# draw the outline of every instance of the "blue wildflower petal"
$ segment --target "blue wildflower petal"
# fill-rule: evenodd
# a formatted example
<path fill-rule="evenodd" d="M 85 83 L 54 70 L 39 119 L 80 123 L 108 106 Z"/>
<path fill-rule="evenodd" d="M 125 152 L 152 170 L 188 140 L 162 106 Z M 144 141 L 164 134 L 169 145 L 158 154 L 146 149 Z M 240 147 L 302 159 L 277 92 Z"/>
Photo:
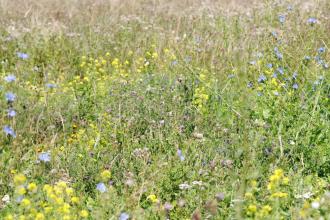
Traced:
<path fill-rule="evenodd" d="M 19 52 L 16 53 L 18 57 L 24 60 L 29 58 L 29 55 L 25 53 Z"/>
<path fill-rule="evenodd" d="M 107 190 L 107 189 L 106 185 L 102 182 L 101 182 L 97 184 L 96 189 L 102 193 L 106 192 Z"/>
<path fill-rule="evenodd" d="M 16 78 L 15 76 L 10 74 L 11 75 L 9 75 L 5 77 L 4 78 L 6 82 L 11 83 L 9 82 L 13 82 L 17 79 Z"/>
<path fill-rule="evenodd" d="M 15 94 L 11 92 L 7 92 L 5 95 L 6 101 L 10 102 L 14 102 L 16 98 L 16 95 Z"/>
<path fill-rule="evenodd" d="M 38 159 L 43 162 L 50 162 L 51 160 L 51 156 L 50 152 L 43 152 L 39 154 Z"/>
<path fill-rule="evenodd" d="M 12 136 L 14 139 L 16 136 L 16 135 L 14 131 L 10 126 L 7 125 L 3 127 L 3 130 L 7 136 Z"/>
<path fill-rule="evenodd" d="M 122 212 L 119 217 L 119 220 L 128 220 L 130 216 L 129 215 L 128 213 L 124 212 Z"/>

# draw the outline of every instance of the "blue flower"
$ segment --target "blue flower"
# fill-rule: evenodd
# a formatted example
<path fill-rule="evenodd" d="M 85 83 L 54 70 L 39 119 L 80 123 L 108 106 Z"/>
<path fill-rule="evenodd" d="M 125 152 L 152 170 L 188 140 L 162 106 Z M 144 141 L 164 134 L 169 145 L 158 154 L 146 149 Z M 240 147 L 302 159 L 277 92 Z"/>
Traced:
<path fill-rule="evenodd" d="M 247 85 L 248 88 L 252 88 L 253 86 L 253 82 L 249 82 Z"/>
<path fill-rule="evenodd" d="M 292 87 L 294 89 L 298 89 L 298 84 L 296 83 L 294 83 Z"/>
<path fill-rule="evenodd" d="M 5 77 L 4 78 L 6 82 L 14 82 L 16 79 L 17 78 L 13 75 L 11 74 Z"/>
<path fill-rule="evenodd" d="M 96 189 L 102 193 L 106 192 L 107 190 L 106 185 L 102 182 L 101 182 L 97 184 Z"/>
<path fill-rule="evenodd" d="M 8 115 L 7 113 L 8 117 L 15 117 L 16 115 L 16 111 L 12 109 L 9 109 L 8 111 Z"/>
<path fill-rule="evenodd" d="M 276 46 L 274 49 L 274 50 L 276 57 L 280 60 L 284 59 L 283 58 L 283 55 Z"/>
<path fill-rule="evenodd" d="M 269 64 L 268 62 L 267 67 L 271 69 L 273 66 L 270 62 Z"/>
<path fill-rule="evenodd" d="M 312 17 L 310 17 L 309 19 L 308 17 L 307 23 L 311 25 L 313 25 L 317 23 L 317 19 Z"/>
<path fill-rule="evenodd" d="M 326 48 L 324 47 L 322 47 L 318 49 L 318 53 L 322 53 L 325 52 Z"/>
<path fill-rule="evenodd" d="M 46 87 L 52 89 L 57 87 L 57 85 L 56 84 L 48 83 L 47 82 Z"/>
<path fill-rule="evenodd" d="M 277 40 L 278 38 L 277 32 L 273 31 L 271 33 L 273 37 Z"/>
<path fill-rule="evenodd" d="M 122 212 L 119 217 L 119 220 L 128 220 L 130 216 L 129 215 L 128 213 L 124 212 Z"/>
<path fill-rule="evenodd" d="M 258 79 L 258 82 L 261 83 L 265 82 L 267 79 L 265 75 L 260 75 Z"/>
<path fill-rule="evenodd" d="M 51 156 L 50 152 L 43 152 L 39 154 L 38 159 L 41 161 L 47 163 L 45 162 L 50 162 L 51 158 Z"/>
<path fill-rule="evenodd" d="M 24 59 L 24 60 L 29 58 L 29 55 L 25 53 L 19 52 L 16 53 L 19 58 Z"/>
<path fill-rule="evenodd" d="M 6 101 L 11 102 L 15 101 L 16 97 L 16 95 L 15 94 L 11 92 L 7 92 L 5 95 L 6 99 Z"/>
<path fill-rule="evenodd" d="M 278 18 L 281 24 L 282 23 L 283 24 L 285 22 L 286 18 L 286 16 L 284 15 L 279 15 Z"/>
<path fill-rule="evenodd" d="M 278 67 L 277 69 L 278 70 L 276 71 L 282 75 L 284 75 L 284 69 L 282 67 Z"/>
<path fill-rule="evenodd" d="M 183 160 L 184 162 L 185 158 L 183 155 L 181 150 L 179 149 L 177 150 L 177 154 L 182 162 Z"/>
<path fill-rule="evenodd" d="M 294 72 L 292 76 L 293 79 L 296 80 L 298 75 L 297 72 Z"/>
<path fill-rule="evenodd" d="M 312 58 L 310 56 L 306 56 L 305 55 L 304 60 L 308 61 Z"/>
<path fill-rule="evenodd" d="M 272 76 L 273 78 L 277 78 L 277 73 L 275 71 Z"/>
<path fill-rule="evenodd" d="M 249 64 L 251 65 L 255 65 L 256 63 L 256 61 L 252 60 L 254 61 L 250 61 Z"/>
<path fill-rule="evenodd" d="M 171 63 L 171 66 L 174 66 L 178 64 L 178 61 L 177 60 L 173 60 Z"/>
<path fill-rule="evenodd" d="M 16 136 L 16 135 L 14 131 L 10 126 L 7 125 L 3 127 L 3 130 L 7 136 L 12 136 L 14 139 Z"/>

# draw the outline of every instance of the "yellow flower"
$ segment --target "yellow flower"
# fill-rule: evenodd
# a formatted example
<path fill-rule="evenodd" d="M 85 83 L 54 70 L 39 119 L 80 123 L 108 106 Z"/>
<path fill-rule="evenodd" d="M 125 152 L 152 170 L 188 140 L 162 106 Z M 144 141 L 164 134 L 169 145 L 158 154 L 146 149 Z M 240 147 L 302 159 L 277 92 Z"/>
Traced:
<path fill-rule="evenodd" d="M 282 181 L 282 182 L 284 185 L 288 185 L 289 181 L 289 178 L 288 177 L 284 177 Z"/>
<path fill-rule="evenodd" d="M 111 172 L 108 170 L 103 170 L 105 171 L 101 172 L 101 177 L 103 181 L 106 181 L 111 178 Z"/>
<path fill-rule="evenodd" d="M 17 193 L 20 195 L 24 195 L 26 193 L 26 189 L 22 186 L 17 189 Z"/>
<path fill-rule="evenodd" d="M 14 182 L 16 185 L 20 185 L 24 183 L 26 180 L 26 179 L 25 175 L 21 174 L 18 174 L 14 176 Z"/>
<path fill-rule="evenodd" d="M 35 217 L 35 220 L 44 220 L 45 218 L 44 214 L 42 213 L 37 213 Z"/>
<path fill-rule="evenodd" d="M 44 208 L 45 212 L 46 213 L 50 213 L 53 209 L 53 207 L 48 207 L 50 206 Z"/>
<path fill-rule="evenodd" d="M 77 197 L 72 197 L 71 200 L 72 203 L 77 204 L 79 203 L 80 199 Z"/>
<path fill-rule="evenodd" d="M 153 203 L 155 203 L 159 202 L 159 201 L 156 196 L 157 195 L 152 194 L 150 195 L 146 198 L 152 202 Z"/>
<path fill-rule="evenodd" d="M 289 195 L 287 193 L 281 192 L 276 192 L 272 194 L 271 197 L 274 198 L 285 198 Z"/>
<path fill-rule="evenodd" d="M 37 185 L 36 184 L 32 182 L 33 183 L 28 184 L 27 188 L 30 192 L 35 193 L 37 190 Z"/>
<path fill-rule="evenodd" d="M 27 218 L 23 215 L 19 216 L 18 220 L 25 220 Z"/>
<path fill-rule="evenodd" d="M 252 214 L 256 213 L 257 209 L 257 206 L 253 204 L 252 204 L 248 206 L 247 209 L 247 214 L 250 215 L 254 215 Z"/>
<path fill-rule="evenodd" d="M 267 205 L 266 205 L 262 207 L 262 212 L 265 214 L 269 214 L 272 210 L 271 206 Z"/>
<path fill-rule="evenodd" d="M 69 187 L 70 188 L 66 188 L 66 193 L 69 197 L 70 196 L 73 194 L 74 190 L 73 189 Z"/>
<path fill-rule="evenodd" d="M 81 210 L 79 214 L 80 216 L 84 218 L 88 217 L 89 214 L 87 210 Z"/>
<path fill-rule="evenodd" d="M 13 215 L 9 214 L 5 217 L 5 220 L 14 220 L 14 219 Z"/>
<path fill-rule="evenodd" d="M 245 192 L 245 197 L 248 198 L 253 198 L 253 194 L 251 192 L 247 192 L 246 194 Z"/>
<path fill-rule="evenodd" d="M 23 200 L 22 198 L 21 205 L 24 207 L 29 207 L 31 204 L 30 200 L 26 198 L 24 198 Z"/>

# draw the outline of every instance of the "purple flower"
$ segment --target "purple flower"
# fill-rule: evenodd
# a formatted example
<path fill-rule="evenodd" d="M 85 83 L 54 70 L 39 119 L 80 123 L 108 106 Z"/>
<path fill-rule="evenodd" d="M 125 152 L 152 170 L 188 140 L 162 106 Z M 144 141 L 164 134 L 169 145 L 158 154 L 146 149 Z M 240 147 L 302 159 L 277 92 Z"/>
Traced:
<path fill-rule="evenodd" d="M 17 78 L 13 75 L 11 74 L 5 77 L 4 78 L 6 82 L 11 83 L 9 82 L 14 82 L 16 79 Z"/>
<path fill-rule="evenodd" d="M 51 158 L 51 156 L 50 152 L 43 152 L 39 154 L 38 159 L 41 161 L 47 163 L 45 162 L 50 162 Z"/>
<path fill-rule="evenodd" d="M 102 193 L 106 192 L 107 190 L 106 185 L 102 182 L 101 182 L 97 184 L 96 189 Z"/>
<path fill-rule="evenodd" d="M 124 212 L 122 212 L 119 217 L 119 220 L 128 220 L 130 216 L 129 215 L 128 213 Z"/>
<path fill-rule="evenodd" d="M 19 52 L 16 53 L 18 57 L 24 60 L 29 58 L 29 55 L 25 53 Z"/>
<path fill-rule="evenodd" d="M 8 115 L 7 113 L 8 117 L 15 117 L 16 115 L 16 111 L 12 109 L 9 109 L 8 111 Z"/>
<path fill-rule="evenodd" d="M 183 160 L 184 162 L 185 158 L 183 155 L 181 150 L 179 149 L 177 150 L 177 154 L 182 162 Z"/>
<path fill-rule="evenodd" d="M 10 126 L 7 125 L 3 127 L 3 130 L 7 136 L 12 136 L 14 139 L 16 136 L 16 135 L 14 131 Z"/>
<path fill-rule="evenodd" d="M 292 88 L 296 90 L 297 88 L 298 90 L 298 84 L 296 83 L 294 83 L 292 87 Z"/>
<path fill-rule="evenodd" d="M 307 23 L 311 25 L 313 25 L 317 23 L 317 19 L 313 17 L 309 18 L 308 17 Z"/>
<path fill-rule="evenodd" d="M 258 79 L 258 82 L 261 83 L 265 82 L 267 79 L 265 75 L 260 75 Z"/>
<path fill-rule="evenodd" d="M 5 95 L 6 99 L 6 101 L 11 102 L 15 101 L 16 97 L 16 95 L 15 94 L 11 92 L 7 92 Z"/>
<path fill-rule="evenodd" d="M 270 62 L 269 64 L 268 62 L 267 67 L 271 69 L 273 66 Z"/>
<path fill-rule="evenodd" d="M 286 16 L 284 15 L 279 15 L 278 18 L 281 24 L 283 24 L 285 22 L 286 18 Z"/>

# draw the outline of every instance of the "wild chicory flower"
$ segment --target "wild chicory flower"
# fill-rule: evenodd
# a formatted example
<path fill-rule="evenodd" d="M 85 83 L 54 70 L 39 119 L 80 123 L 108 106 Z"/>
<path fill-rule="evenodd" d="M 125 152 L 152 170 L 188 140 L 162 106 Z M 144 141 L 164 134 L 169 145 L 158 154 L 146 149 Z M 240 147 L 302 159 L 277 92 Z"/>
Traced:
<path fill-rule="evenodd" d="M 267 79 L 265 75 L 260 75 L 258 79 L 258 82 L 261 83 L 265 82 Z"/>
<path fill-rule="evenodd" d="M 325 47 L 321 47 L 318 49 L 318 53 L 324 53 L 326 49 Z"/>
<path fill-rule="evenodd" d="M 274 49 L 275 55 L 279 60 L 282 60 L 283 59 L 283 55 L 276 46 Z"/>
<path fill-rule="evenodd" d="M 50 152 L 43 152 L 39 154 L 38 159 L 43 162 L 50 162 L 51 158 L 51 156 Z"/>
<path fill-rule="evenodd" d="M 311 25 L 313 25 L 317 23 L 317 19 L 313 17 L 311 17 L 307 19 L 307 23 Z"/>
<path fill-rule="evenodd" d="M 97 184 L 96 189 L 102 193 L 106 192 L 107 190 L 106 185 L 102 182 L 101 182 Z"/>
<path fill-rule="evenodd" d="M 25 53 L 19 52 L 16 53 L 18 57 L 24 60 L 29 58 L 29 55 Z"/>
<path fill-rule="evenodd" d="M 6 82 L 11 83 L 9 82 L 14 82 L 16 79 L 17 78 L 13 75 L 11 74 L 5 77 L 4 78 Z"/>
<path fill-rule="evenodd" d="M 3 127 L 3 130 L 7 136 L 12 136 L 14 139 L 16 136 L 16 135 L 14 131 L 10 126 L 7 125 Z"/>
<path fill-rule="evenodd" d="M 279 15 L 278 18 L 281 24 L 283 24 L 285 22 L 286 18 L 286 16 L 284 15 Z"/>
<path fill-rule="evenodd" d="M 119 220 L 128 220 L 129 218 L 129 214 L 125 212 L 122 212 L 119 217 Z"/>
<path fill-rule="evenodd" d="M 7 115 L 8 117 L 12 117 L 11 118 L 16 116 L 16 111 L 12 109 L 9 109 Z"/>
<path fill-rule="evenodd" d="M 184 162 L 185 158 L 183 155 L 181 150 L 179 149 L 177 150 L 177 154 L 182 162 L 183 160 Z"/>
<path fill-rule="evenodd" d="M 11 92 L 7 92 L 5 95 L 6 99 L 6 101 L 10 102 L 14 102 L 16 98 L 16 95 L 15 94 Z"/>

